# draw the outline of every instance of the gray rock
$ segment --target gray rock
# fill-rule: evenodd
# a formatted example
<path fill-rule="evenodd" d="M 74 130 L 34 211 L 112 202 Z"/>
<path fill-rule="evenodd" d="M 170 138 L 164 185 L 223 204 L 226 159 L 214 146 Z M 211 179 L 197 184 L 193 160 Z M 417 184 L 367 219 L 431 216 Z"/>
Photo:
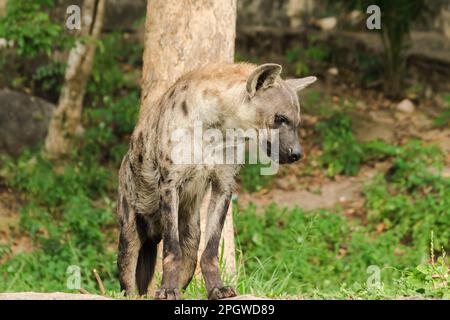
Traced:
<path fill-rule="evenodd" d="M 0 91 L 0 153 L 5 153 L 16 156 L 26 147 L 34 147 L 45 138 L 48 130 L 48 126 L 55 106 L 39 98 L 5 89 Z"/>

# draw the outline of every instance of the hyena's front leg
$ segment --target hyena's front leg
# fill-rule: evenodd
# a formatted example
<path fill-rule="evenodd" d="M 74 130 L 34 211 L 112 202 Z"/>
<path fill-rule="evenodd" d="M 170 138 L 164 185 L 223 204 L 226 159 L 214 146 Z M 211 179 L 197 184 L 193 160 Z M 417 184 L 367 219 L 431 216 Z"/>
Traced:
<path fill-rule="evenodd" d="M 221 235 L 224 223 L 230 202 L 231 198 L 231 192 L 224 193 L 216 189 L 213 183 L 210 202 L 207 213 L 206 238 L 207 242 L 200 262 L 208 294 L 208 298 L 213 300 L 227 298 L 236 296 L 235 290 L 231 287 L 224 287 L 221 278 L 219 264 L 218 252 Z"/>
<path fill-rule="evenodd" d="M 197 262 L 197 258 L 200 239 L 200 219 L 199 204 L 197 198 L 191 203 L 189 203 L 182 206 L 180 203 L 179 224 L 179 238 L 182 255 L 182 268 L 179 275 L 180 287 L 184 289 L 188 286 L 195 272 Z"/>
<path fill-rule="evenodd" d="M 168 300 L 180 299 L 179 280 L 179 274 L 181 266 L 181 259 L 182 257 L 179 240 L 178 223 L 178 211 L 179 199 L 178 190 L 174 187 L 169 187 L 161 189 L 160 205 L 162 226 L 163 228 L 163 272 L 161 288 L 156 292 L 155 299 L 170 299 Z"/>

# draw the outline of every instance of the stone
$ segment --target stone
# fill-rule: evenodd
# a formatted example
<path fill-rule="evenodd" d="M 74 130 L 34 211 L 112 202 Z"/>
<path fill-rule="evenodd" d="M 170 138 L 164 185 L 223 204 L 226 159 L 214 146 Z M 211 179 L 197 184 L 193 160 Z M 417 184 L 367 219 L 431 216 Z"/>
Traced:
<path fill-rule="evenodd" d="M 404 113 L 412 113 L 415 111 L 415 107 L 413 103 L 408 99 L 403 99 L 397 106 L 397 110 Z"/>
<path fill-rule="evenodd" d="M 333 76 L 337 76 L 339 73 L 339 72 L 338 68 L 334 67 L 332 67 L 328 69 L 327 72 L 329 74 Z"/>
<path fill-rule="evenodd" d="M 23 149 L 37 146 L 46 137 L 51 116 L 56 106 L 42 99 L 6 89 L 0 91 L 0 153 L 5 153 L 14 156 L 18 156 Z"/>
<path fill-rule="evenodd" d="M 315 25 L 321 29 L 321 30 L 328 31 L 332 30 L 336 27 L 337 23 L 337 18 L 335 17 L 327 17 L 325 18 L 320 19 L 316 21 L 315 20 Z"/>

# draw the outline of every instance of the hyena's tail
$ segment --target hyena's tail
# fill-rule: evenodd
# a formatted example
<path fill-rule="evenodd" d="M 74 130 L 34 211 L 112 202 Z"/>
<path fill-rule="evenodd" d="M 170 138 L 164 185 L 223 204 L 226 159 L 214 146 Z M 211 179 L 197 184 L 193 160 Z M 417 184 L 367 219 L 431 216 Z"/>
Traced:
<path fill-rule="evenodd" d="M 151 238 L 147 238 L 140 249 L 137 263 L 136 272 L 136 282 L 138 291 L 140 295 L 144 295 L 148 293 L 147 292 L 149 285 L 153 276 L 155 268 L 157 256 L 157 242 L 153 241 Z"/>

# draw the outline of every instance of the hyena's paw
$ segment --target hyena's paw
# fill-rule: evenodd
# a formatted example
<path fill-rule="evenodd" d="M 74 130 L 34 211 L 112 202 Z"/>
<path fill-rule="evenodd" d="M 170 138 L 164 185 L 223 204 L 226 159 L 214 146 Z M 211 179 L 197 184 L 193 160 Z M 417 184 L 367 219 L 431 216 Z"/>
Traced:
<path fill-rule="evenodd" d="M 217 288 L 213 288 L 208 295 L 208 299 L 213 300 L 229 298 L 234 297 L 237 295 L 235 289 L 227 286 L 228 287 Z"/>
<path fill-rule="evenodd" d="M 164 300 L 180 300 L 180 293 L 179 289 L 171 289 L 161 288 L 155 292 L 155 299 Z"/>

